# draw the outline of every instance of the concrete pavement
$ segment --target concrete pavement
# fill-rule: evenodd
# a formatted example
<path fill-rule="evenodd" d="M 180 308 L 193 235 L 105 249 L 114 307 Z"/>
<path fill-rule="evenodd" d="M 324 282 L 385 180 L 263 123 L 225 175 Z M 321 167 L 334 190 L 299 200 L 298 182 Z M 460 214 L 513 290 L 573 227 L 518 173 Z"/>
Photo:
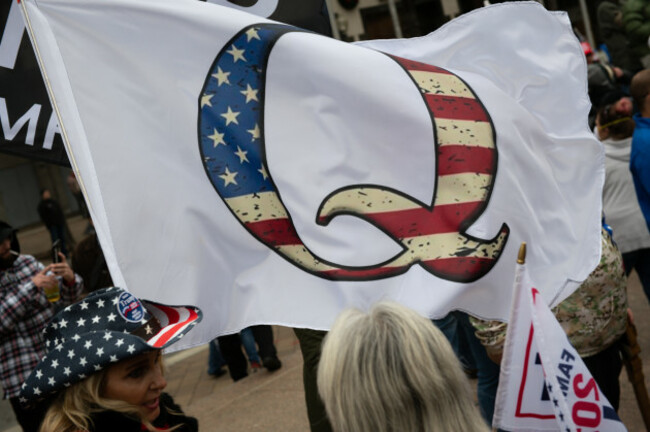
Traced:
<path fill-rule="evenodd" d="M 185 412 L 198 418 L 201 430 L 226 432 L 261 431 L 303 432 L 309 430 L 302 380 L 302 359 L 297 341 L 291 329 L 284 327 L 274 327 L 274 334 L 279 357 L 283 363 L 282 368 L 272 373 L 262 370 L 255 373 L 250 373 L 248 377 L 235 383 L 227 375 L 214 379 L 206 373 L 208 354 L 207 349 L 203 349 L 186 359 L 169 365 L 167 372 L 168 382 L 168 390 L 183 408 Z"/>
<path fill-rule="evenodd" d="M 226 375 L 216 379 L 207 375 L 207 364 L 208 352 L 207 345 L 164 356 L 167 367 L 168 390 L 187 414 L 197 417 L 202 431 L 217 432 L 265 431 L 278 432 L 309 432 L 302 382 L 302 359 L 297 341 L 291 329 L 284 327 L 274 327 L 274 337 L 283 368 L 272 373 L 263 370 L 251 374 L 246 378 L 235 383 Z M 630 306 L 634 314 L 638 331 L 647 386 L 650 385 L 650 306 L 642 290 L 637 276 L 633 273 L 628 284 L 628 291 Z M 620 377 L 621 387 L 621 401 L 620 416 L 630 432 L 640 432 L 646 430 L 631 386 L 624 370 Z M 23 252 L 47 258 L 50 241 L 48 233 L 43 227 L 36 227 L 19 233 Z M 0 432 L 20 432 L 7 401 L 0 401 Z M 81 239 L 87 222 L 78 217 L 69 219 L 70 228 L 77 240 Z"/>

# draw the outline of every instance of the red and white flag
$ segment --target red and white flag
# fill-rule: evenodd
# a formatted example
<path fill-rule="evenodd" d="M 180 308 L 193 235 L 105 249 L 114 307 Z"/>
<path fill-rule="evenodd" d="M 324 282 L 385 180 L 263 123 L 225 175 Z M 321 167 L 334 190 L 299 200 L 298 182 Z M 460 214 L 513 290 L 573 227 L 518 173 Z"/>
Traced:
<path fill-rule="evenodd" d="M 525 264 L 520 264 L 517 269 L 512 308 L 501 366 L 501 372 L 492 426 L 509 431 L 612 432 L 627 431 L 575 349 L 570 343 L 564 331 L 550 309 L 529 278 Z"/>

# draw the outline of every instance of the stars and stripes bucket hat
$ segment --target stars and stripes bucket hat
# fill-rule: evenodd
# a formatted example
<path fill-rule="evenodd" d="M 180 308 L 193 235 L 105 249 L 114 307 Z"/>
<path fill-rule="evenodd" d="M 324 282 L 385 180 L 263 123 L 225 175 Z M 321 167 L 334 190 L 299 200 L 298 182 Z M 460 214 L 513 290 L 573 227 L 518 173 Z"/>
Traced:
<path fill-rule="evenodd" d="M 20 395 L 20 401 L 25 403 L 44 398 L 71 385 L 112 364 L 152 350 L 163 349 L 176 342 L 202 319 L 202 310 L 193 306 L 170 306 L 139 299 L 122 288 L 112 287 L 94 291 L 81 301 L 66 307 L 57 313 L 44 330 L 45 345 L 48 351 L 23 384 Z"/>

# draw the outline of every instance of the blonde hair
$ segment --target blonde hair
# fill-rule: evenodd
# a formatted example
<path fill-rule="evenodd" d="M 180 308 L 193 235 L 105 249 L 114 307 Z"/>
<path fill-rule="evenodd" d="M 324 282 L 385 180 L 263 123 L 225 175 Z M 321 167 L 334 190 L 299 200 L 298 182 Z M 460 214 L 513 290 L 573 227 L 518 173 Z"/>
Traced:
<path fill-rule="evenodd" d="M 338 432 L 378 432 L 489 431 L 471 397 L 468 382 L 452 349 L 445 337 L 431 322 L 414 311 L 395 303 L 383 302 L 373 307 L 367 314 L 355 309 L 346 310 L 339 316 L 325 339 L 318 369 L 318 388 L 333 429 Z"/>
<path fill-rule="evenodd" d="M 113 411 L 124 415 L 142 423 L 151 432 L 161 431 L 153 426 L 150 421 L 142 417 L 138 407 L 123 401 L 101 397 L 105 383 L 107 369 L 103 369 L 61 391 L 55 398 L 49 408 L 38 432 L 70 432 L 89 431 L 93 427 L 92 414 L 104 411 Z M 162 360 L 160 364 L 162 369 Z"/>

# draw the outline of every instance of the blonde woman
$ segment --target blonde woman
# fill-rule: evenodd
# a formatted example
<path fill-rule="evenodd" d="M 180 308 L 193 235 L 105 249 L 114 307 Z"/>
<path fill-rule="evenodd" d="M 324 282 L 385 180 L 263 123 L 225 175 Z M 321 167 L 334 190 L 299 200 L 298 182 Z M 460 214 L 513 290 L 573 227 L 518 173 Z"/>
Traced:
<path fill-rule="evenodd" d="M 161 359 L 162 349 L 174 343 L 201 320 L 202 314 L 198 308 L 186 306 L 169 306 L 138 299 L 124 290 L 115 287 L 95 291 L 82 301 L 62 309 L 52 320 L 45 331 L 46 345 L 49 351 L 24 383 L 20 396 L 23 403 L 48 398 L 52 401 L 40 428 L 40 432 L 92 432 L 115 431 L 123 432 L 164 431 L 192 432 L 199 430 L 196 419 L 185 416 L 169 395 L 162 392 L 166 386 Z"/>
<path fill-rule="evenodd" d="M 353 309 L 345 311 L 339 316 L 325 339 L 318 369 L 318 389 L 335 432 L 378 432 L 489 431 L 471 397 L 467 380 L 453 351 L 444 335 L 430 321 L 411 310 L 395 303 L 381 302 L 366 313 Z"/>

